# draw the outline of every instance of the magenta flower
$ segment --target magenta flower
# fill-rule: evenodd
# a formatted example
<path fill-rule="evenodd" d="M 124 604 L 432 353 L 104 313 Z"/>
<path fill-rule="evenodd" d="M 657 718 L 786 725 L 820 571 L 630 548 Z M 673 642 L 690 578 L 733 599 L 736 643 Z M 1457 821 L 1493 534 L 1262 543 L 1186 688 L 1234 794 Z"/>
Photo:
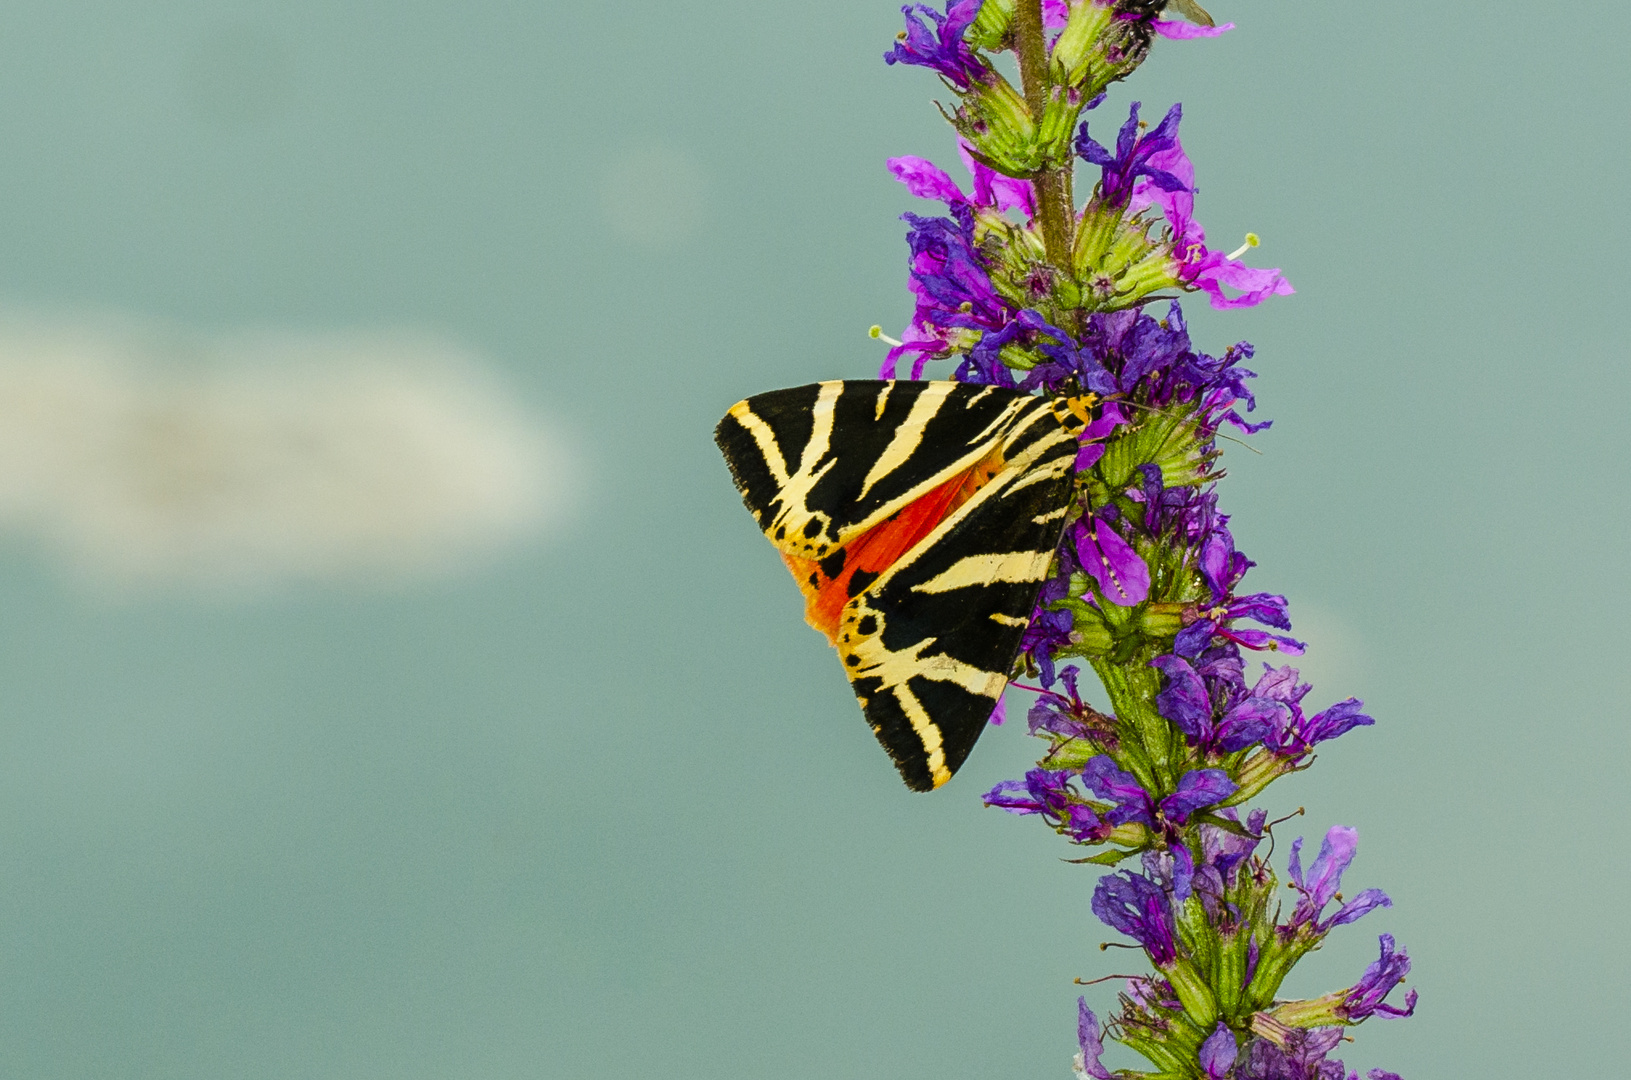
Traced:
<path fill-rule="evenodd" d="M 1092 577 L 1107 600 L 1122 607 L 1129 607 L 1147 600 L 1151 581 L 1148 565 L 1107 519 L 1106 510 L 1102 509 L 1080 519 L 1072 529 L 1077 556 L 1085 572 Z"/>
<path fill-rule="evenodd" d="M 1035 215 L 1035 194 L 1032 182 L 1003 176 L 972 157 L 967 142 L 959 140 L 960 156 L 973 178 L 973 195 L 966 195 L 945 171 L 926 159 L 914 156 L 904 156 L 887 159 L 888 170 L 917 197 L 941 201 L 952 207 L 963 205 L 977 209 L 993 209 L 999 212 L 1019 209 L 1028 221 Z"/>
<path fill-rule="evenodd" d="M 1251 269 L 1233 255 L 1207 249 L 1204 230 L 1194 217 L 1194 169 L 1178 138 L 1175 122 L 1169 146 L 1149 154 L 1143 165 L 1162 174 L 1159 183 L 1147 174 L 1136 181 L 1128 206 L 1132 213 L 1153 205 L 1160 209 L 1171 231 L 1171 241 L 1179 283 L 1207 292 L 1212 308 L 1228 309 L 1254 306 L 1271 295 L 1290 295 L 1295 291 L 1277 269 Z M 1225 287 L 1241 291 L 1241 295 L 1231 298 L 1223 291 Z M 1178 181 L 1173 187 L 1167 177 Z"/>
<path fill-rule="evenodd" d="M 1204 26 L 1181 20 L 1164 20 L 1158 19 L 1152 24 L 1156 35 L 1172 40 L 1185 40 L 1216 37 L 1235 28 L 1235 24 L 1229 23 L 1218 26 Z"/>

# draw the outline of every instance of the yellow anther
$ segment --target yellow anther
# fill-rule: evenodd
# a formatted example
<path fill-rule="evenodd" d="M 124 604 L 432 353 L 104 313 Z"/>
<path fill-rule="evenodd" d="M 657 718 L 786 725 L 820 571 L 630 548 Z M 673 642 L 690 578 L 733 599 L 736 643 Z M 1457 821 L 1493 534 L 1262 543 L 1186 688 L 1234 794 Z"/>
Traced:
<path fill-rule="evenodd" d="M 1239 258 L 1249 250 L 1258 247 L 1261 241 L 1258 235 L 1249 231 L 1245 237 L 1245 241 L 1243 245 L 1228 255 L 1229 260 L 1234 260 Z"/>
<path fill-rule="evenodd" d="M 894 347 L 900 347 L 902 342 L 888 336 L 883 333 L 881 326 L 877 325 L 872 325 L 868 331 L 868 336 L 874 339 L 880 340 Z"/>

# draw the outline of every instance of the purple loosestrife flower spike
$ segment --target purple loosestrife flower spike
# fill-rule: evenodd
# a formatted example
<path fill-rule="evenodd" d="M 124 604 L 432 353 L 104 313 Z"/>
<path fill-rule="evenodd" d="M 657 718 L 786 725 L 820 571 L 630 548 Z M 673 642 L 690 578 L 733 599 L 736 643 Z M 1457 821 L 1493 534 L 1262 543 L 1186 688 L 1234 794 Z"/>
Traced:
<path fill-rule="evenodd" d="M 975 82 L 983 82 L 989 77 L 987 70 L 964 40 L 965 32 L 978 15 L 983 0 L 950 0 L 944 15 L 923 4 L 908 5 L 902 8 L 906 26 L 904 33 L 884 59 L 887 64 L 901 63 L 929 67 L 937 72 L 959 91 L 967 91 Z M 926 17 L 933 26 L 932 30 L 919 15 Z"/>
<path fill-rule="evenodd" d="M 953 510 L 923 542 L 931 557 L 896 564 L 934 572 L 915 591 L 950 592 L 995 645 L 989 663 L 944 670 L 911 641 L 887 649 L 918 698 L 899 702 L 921 735 L 949 708 L 928 686 L 943 678 L 986 693 L 1021 674 L 1041 677 L 1027 727 L 1048 746 L 1036 768 L 985 791 L 987 805 L 1041 820 L 1073 844 L 1099 850 L 1075 862 L 1138 866 L 1101 876 L 1091 894 L 1094 915 L 1142 947 L 1157 972 L 1132 976 L 1107 1027 L 1080 998 L 1075 1073 L 1084 1080 L 1179 1074 L 1195 1080 L 1359 1080 L 1336 1056 L 1348 1027 L 1373 1016 L 1410 1016 L 1417 995 L 1387 1003 L 1411 965 L 1389 935 L 1356 985 L 1302 1001 L 1279 996 L 1291 968 L 1334 930 L 1392 903 L 1380 889 L 1340 893 L 1358 847 L 1356 830 L 1334 826 L 1307 867 L 1297 838 L 1283 885 L 1263 854 L 1269 811 L 1244 808 L 1278 778 L 1311 765 L 1315 747 L 1373 721 L 1356 697 L 1305 713 L 1310 688 L 1290 666 L 1259 665 L 1252 652 L 1302 653 L 1286 598 L 1246 584 L 1255 563 L 1240 550 L 1219 498 L 1224 432 L 1259 433 L 1249 342 L 1201 352 L 1176 299 L 1159 311 L 1153 302 L 1167 289 L 1204 293 L 1213 309 L 1245 308 L 1294 291 L 1279 270 L 1245 266 L 1237 252 L 1214 251 L 1195 216 L 1196 170 L 1181 141 L 1181 104 L 1146 126 L 1134 101 L 1112 140 L 1096 141 L 1084 116 L 1162 40 L 1215 37 L 1229 30 L 1189 0 L 932 0 L 903 7 L 905 27 L 885 60 L 935 70 L 956 100 L 940 103 L 970 180 L 916 155 L 889 158 L 888 169 L 913 195 L 939 204 L 934 215 L 905 214 L 913 314 L 883 363 L 882 377 L 922 379 L 931 362 L 949 361 L 940 377 L 1012 392 L 969 396 L 983 408 L 1038 396 L 1077 443 L 1062 446 L 1075 468 L 981 492 L 1030 451 L 1022 440 L 996 453 L 961 457 Z M 910 502 L 917 446 L 930 447 L 941 413 L 886 432 L 885 394 L 879 398 L 874 459 Z M 1030 586 L 1030 611 L 977 609 L 975 582 Z M 1146 1054 L 1156 1070 L 1111 1072 L 1102 1061 L 1106 1037 Z M 1011 525 L 1027 543 L 959 547 L 960 525 L 991 520 L 990 540 Z M 1100 169 L 1085 206 L 1071 199 L 1077 160 Z M 1104 712 L 1084 701 L 1078 681 L 1090 665 L 1110 702 Z M 1060 432 L 1040 409 L 1025 405 L 1054 456 Z M 919 660 L 935 672 L 917 692 Z M 998 521 L 1009 505 L 1026 518 Z"/>

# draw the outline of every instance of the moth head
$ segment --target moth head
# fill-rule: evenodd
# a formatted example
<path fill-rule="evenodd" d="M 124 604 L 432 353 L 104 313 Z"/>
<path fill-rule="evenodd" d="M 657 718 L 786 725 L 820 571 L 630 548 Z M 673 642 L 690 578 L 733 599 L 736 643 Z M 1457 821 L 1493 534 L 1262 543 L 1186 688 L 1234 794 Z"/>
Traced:
<path fill-rule="evenodd" d="M 1062 398 L 1063 412 L 1056 408 L 1062 424 L 1074 433 L 1088 426 L 1092 421 L 1091 409 L 1102 399 L 1096 394 L 1089 392 L 1078 395 L 1073 395 Z"/>

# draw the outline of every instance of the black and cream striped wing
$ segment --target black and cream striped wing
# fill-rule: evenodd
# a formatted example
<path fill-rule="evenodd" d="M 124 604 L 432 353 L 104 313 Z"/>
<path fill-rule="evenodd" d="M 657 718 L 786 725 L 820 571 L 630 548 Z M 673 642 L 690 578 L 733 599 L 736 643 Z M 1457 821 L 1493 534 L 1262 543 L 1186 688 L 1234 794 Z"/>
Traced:
<path fill-rule="evenodd" d="M 715 432 L 749 510 L 789 564 L 806 595 L 808 618 L 835 644 L 869 723 L 911 788 L 926 791 L 945 783 L 967 757 L 1002 691 L 1066 520 L 1081 422 L 1065 403 L 1001 388 L 944 382 L 827 382 L 756 396 L 734 406 Z"/>

